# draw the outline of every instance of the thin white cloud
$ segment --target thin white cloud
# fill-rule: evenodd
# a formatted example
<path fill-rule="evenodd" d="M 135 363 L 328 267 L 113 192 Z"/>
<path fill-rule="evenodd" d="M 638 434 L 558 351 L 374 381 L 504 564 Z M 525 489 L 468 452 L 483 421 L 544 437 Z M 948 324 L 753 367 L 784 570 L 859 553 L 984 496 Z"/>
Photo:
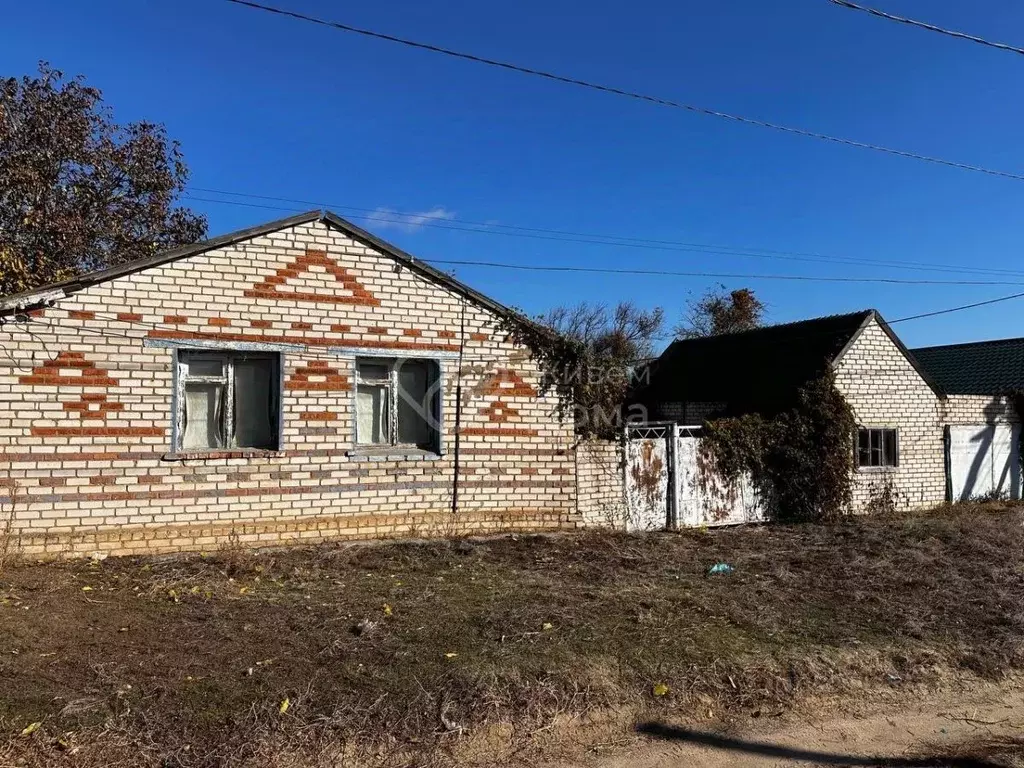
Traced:
<path fill-rule="evenodd" d="M 428 211 L 406 213 L 385 207 L 379 207 L 367 216 L 371 225 L 381 229 L 389 228 L 409 232 L 417 231 L 432 222 L 451 220 L 455 218 L 455 213 L 440 206 L 436 206 Z"/>

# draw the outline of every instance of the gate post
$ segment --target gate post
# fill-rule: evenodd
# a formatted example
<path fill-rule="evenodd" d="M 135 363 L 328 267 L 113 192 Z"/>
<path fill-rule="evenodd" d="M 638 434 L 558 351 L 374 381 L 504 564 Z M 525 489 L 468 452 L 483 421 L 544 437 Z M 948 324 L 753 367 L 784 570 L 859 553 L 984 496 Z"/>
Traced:
<path fill-rule="evenodd" d="M 679 440 L 679 423 L 672 423 L 671 427 L 666 436 L 670 443 L 668 447 L 668 455 L 670 459 L 670 468 L 668 480 L 669 486 L 667 495 L 668 499 L 668 513 L 667 528 L 673 530 L 678 528 L 679 496 L 680 489 L 679 476 L 679 454 L 678 450 Z"/>

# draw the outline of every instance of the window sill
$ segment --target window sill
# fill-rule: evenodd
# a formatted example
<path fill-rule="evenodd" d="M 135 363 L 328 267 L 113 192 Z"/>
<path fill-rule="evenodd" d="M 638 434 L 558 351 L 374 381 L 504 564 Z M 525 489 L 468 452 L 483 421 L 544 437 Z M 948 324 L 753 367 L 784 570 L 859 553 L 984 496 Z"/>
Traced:
<path fill-rule="evenodd" d="M 900 466 L 866 466 L 864 467 L 857 467 L 855 472 L 863 474 L 890 474 L 898 472 Z"/>
<path fill-rule="evenodd" d="M 370 447 L 360 448 L 347 451 L 345 455 L 352 461 L 430 461 L 442 458 L 441 454 L 426 449 L 393 447 Z"/>
<path fill-rule="evenodd" d="M 169 452 L 162 456 L 161 460 L 168 461 L 200 460 L 209 459 L 236 459 L 271 458 L 285 455 L 285 451 L 264 449 L 230 449 L 224 450 Z"/>

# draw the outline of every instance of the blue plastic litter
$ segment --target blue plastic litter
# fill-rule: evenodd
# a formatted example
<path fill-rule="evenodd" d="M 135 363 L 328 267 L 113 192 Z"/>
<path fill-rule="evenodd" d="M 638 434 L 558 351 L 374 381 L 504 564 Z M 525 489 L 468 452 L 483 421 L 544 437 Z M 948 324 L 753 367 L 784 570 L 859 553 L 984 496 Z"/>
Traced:
<path fill-rule="evenodd" d="M 732 572 L 735 570 L 733 566 L 725 563 L 717 563 L 710 568 L 708 572 L 710 574 L 727 574 Z"/>

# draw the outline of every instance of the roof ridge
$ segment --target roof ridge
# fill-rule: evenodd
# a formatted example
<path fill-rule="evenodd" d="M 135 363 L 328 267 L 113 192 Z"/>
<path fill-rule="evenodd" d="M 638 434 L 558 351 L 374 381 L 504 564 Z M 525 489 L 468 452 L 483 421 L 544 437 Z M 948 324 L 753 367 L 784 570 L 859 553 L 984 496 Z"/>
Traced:
<path fill-rule="evenodd" d="M 70 293 L 142 270 L 159 266 L 291 227 L 318 221 L 332 227 L 388 256 L 425 277 L 473 301 L 498 315 L 524 323 L 531 323 L 525 316 L 390 243 L 328 210 L 315 209 L 288 217 L 216 236 L 199 242 L 164 250 L 154 254 L 78 275 L 72 278 L 6 296 L 0 296 L 0 315 L 22 311 L 66 297 Z"/>
<path fill-rule="evenodd" d="M 839 313 L 768 325 L 763 325 L 743 330 L 707 336 L 701 336 L 689 338 L 675 339 L 672 344 L 680 343 L 705 341 L 730 337 L 741 337 L 746 335 L 778 329 L 782 329 L 829 320 L 850 319 L 857 317 L 865 317 L 872 312 L 881 319 L 879 312 L 872 308 L 860 310 L 846 313 Z"/>
<path fill-rule="evenodd" d="M 992 339 L 970 342 L 963 342 L 951 344 L 935 345 L 912 348 L 910 352 L 916 352 L 934 350 L 959 348 L 968 347 L 977 347 L 1004 344 L 1013 342 L 1024 343 L 1024 337 L 1008 337 L 1010 338 Z"/>

